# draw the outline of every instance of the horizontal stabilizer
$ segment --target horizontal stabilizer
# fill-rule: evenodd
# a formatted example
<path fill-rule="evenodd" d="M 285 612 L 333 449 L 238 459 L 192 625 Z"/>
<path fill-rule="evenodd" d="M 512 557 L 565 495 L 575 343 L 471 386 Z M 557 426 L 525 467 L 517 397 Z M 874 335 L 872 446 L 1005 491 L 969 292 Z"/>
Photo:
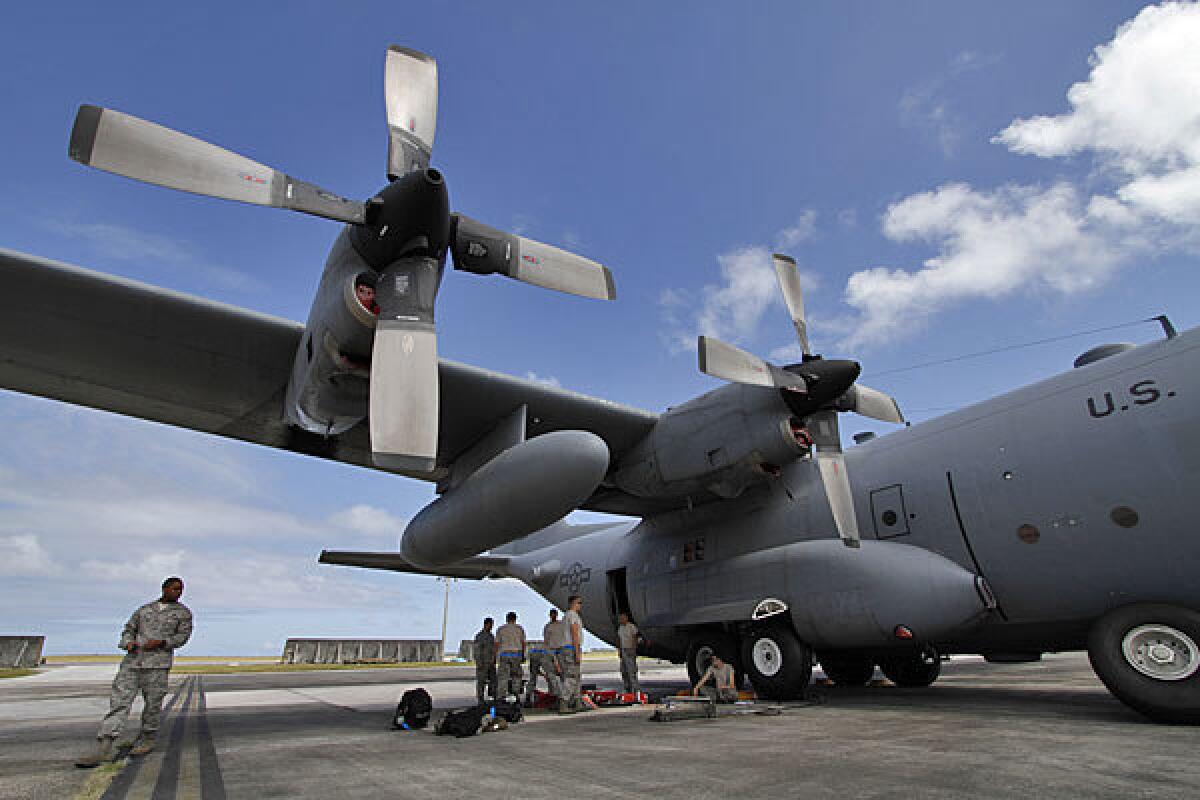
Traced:
<path fill-rule="evenodd" d="M 323 550 L 318 559 L 319 563 L 371 569 L 386 570 L 407 573 L 477 580 L 488 578 L 508 577 L 509 558 L 500 556 L 476 556 L 432 570 L 417 567 L 396 552 L 335 551 Z"/>

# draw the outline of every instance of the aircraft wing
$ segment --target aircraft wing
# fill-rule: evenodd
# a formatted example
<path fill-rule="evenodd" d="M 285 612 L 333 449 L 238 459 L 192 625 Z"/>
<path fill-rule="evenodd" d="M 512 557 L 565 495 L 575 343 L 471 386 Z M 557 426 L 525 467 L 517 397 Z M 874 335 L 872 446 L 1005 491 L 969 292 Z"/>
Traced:
<path fill-rule="evenodd" d="M 505 557 L 480 555 L 438 568 L 435 572 L 412 565 L 397 552 L 332 551 L 323 549 L 318 560 L 319 563 L 373 569 L 387 570 L 406 573 L 478 580 L 486 578 L 508 577 L 507 566 L 509 559 Z"/>
<path fill-rule="evenodd" d="M 284 397 L 303 324 L 0 248 L 0 387 L 374 469 L 365 421 L 340 436 L 327 438 L 286 426 L 283 416 Z M 443 359 L 439 364 L 441 393 L 438 474 L 411 476 L 435 480 L 461 454 L 521 405 L 528 406 L 529 437 L 561 429 L 588 429 L 605 439 L 615 459 L 653 427 L 657 415 L 611 402 Z M 629 496 L 602 489 L 583 507 L 638 515 L 655 510 Z"/>

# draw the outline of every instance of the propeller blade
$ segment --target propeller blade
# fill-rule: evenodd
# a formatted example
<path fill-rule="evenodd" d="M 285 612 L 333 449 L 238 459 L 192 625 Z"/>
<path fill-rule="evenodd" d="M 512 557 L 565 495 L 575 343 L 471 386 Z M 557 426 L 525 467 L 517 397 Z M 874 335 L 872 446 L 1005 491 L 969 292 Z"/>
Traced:
<path fill-rule="evenodd" d="M 480 274 L 501 274 L 519 281 L 566 293 L 597 299 L 612 300 L 616 295 L 612 276 L 608 268 L 594 261 L 549 245 L 498 230 L 460 214 L 455 214 L 451 248 L 456 269 Z"/>
<path fill-rule="evenodd" d="M 393 180 L 411 171 L 425 169 L 429 163 L 436 132 L 438 93 L 437 63 L 431 56 L 412 49 L 393 45 L 387 50 L 385 68 L 385 94 L 386 112 L 389 131 L 388 178 Z"/>
<path fill-rule="evenodd" d="M 808 429 L 816 448 L 814 456 L 839 537 L 847 547 L 858 548 L 860 544 L 860 535 L 850 486 L 841 447 L 836 412 L 823 411 L 810 415 L 806 421 Z"/>
<path fill-rule="evenodd" d="M 436 333 L 433 325 L 414 322 L 380 320 L 377 324 L 374 341 L 370 376 L 369 421 L 373 463 L 379 467 L 415 472 L 431 472 L 435 469 L 438 434 L 439 394 Z"/>
<path fill-rule="evenodd" d="M 767 362 L 754 355 L 712 337 L 699 336 L 697 344 L 699 367 L 700 371 L 711 376 L 735 383 L 768 387 L 783 388 L 806 393 L 807 385 L 803 378 Z"/>
<path fill-rule="evenodd" d="M 895 399 L 889 395 L 857 383 L 843 397 L 847 402 L 848 409 L 867 417 L 891 423 L 902 424 L 904 419 Z"/>
<path fill-rule="evenodd" d="M 376 300 L 380 308 L 374 337 L 370 375 L 369 426 L 373 462 L 380 467 L 423 473 L 432 472 L 436 466 L 439 419 L 439 377 L 434 305 L 441 274 L 440 263 L 430 258 L 401 259 L 383 271 L 377 281 Z"/>
<path fill-rule="evenodd" d="M 804 355 L 812 355 L 807 333 L 807 328 L 803 300 L 803 295 L 798 268 L 794 259 L 784 254 L 773 254 L 773 260 L 778 282 Z"/>
<path fill-rule="evenodd" d="M 227 150 L 173 130 L 124 113 L 84 104 L 77 113 L 70 139 L 69 156 L 82 164 L 148 183 L 202 195 L 297 211 L 352 224 L 363 223 L 366 205 L 330 193 Z"/>

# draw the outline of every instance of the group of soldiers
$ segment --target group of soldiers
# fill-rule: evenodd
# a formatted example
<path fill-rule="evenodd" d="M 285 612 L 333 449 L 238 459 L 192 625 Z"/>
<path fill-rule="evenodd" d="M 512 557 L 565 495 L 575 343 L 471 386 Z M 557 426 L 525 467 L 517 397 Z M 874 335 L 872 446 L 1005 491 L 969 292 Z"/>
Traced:
<path fill-rule="evenodd" d="M 568 609 L 561 620 L 557 609 L 549 610 L 549 621 L 544 625 L 542 641 L 530 644 L 515 612 L 508 612 L 505 623 L 492 634 L 493 618 L 484 618 L 482 628 L 474 637 L 473 656 L 476 667 L 476 690 L 478 703 L 485 704 L 492 699 L 523 698 L 526 706 L 534 706 L 539 675 L 545 679 L 549 694 L 557 697 L 559 713 L 573 713 L 581 708 L 580 668 L 584 627 L 580 615 L 583 600 L 578 594 L 568 598 Z M 621 659 L 621 669 L 625 690 L 636 694 L 639 690 L 636 659 L 636 628 L 623 613 L 618 631 Z M 529 674 L 527 683 L 522 666 L 528 652 Z"/>

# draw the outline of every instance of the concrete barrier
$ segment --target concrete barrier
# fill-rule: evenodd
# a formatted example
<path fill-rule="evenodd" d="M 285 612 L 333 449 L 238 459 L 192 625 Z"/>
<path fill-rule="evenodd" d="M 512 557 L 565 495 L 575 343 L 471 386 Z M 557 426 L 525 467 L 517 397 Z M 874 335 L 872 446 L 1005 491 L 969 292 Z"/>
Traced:
<path fill-rule="evenodd" d="M 437 662 L 442 660 L 442 644 L 439 640 L 360 639 L 289 638 L 285 644 L 280 662 L 287 664 L 332 664 L 362 662 L 398 663 L 409 662 Z"/>
<path fill-rule="evenodd" d="M 45 640 L 45 636 L 0 636 L 0 668 L 31 668 L 40 665 Z"/>

